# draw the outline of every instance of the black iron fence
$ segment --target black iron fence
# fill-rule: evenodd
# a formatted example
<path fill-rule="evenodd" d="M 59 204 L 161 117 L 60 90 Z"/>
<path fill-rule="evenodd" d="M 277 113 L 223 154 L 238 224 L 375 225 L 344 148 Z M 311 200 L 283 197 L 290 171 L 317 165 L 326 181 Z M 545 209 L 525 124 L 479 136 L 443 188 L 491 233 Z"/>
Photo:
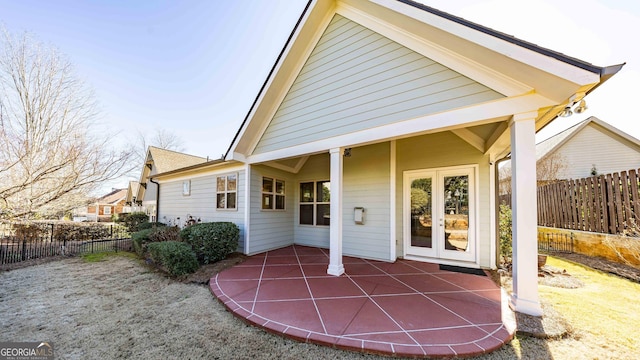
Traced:
<path fill-rule="evenodd" d="M 109 251 L 131 251 L 131 242 L 129 234 L 124 227 L 117 225 L 95 225 L 75 226 L 67 224 L 39 224 L 26 227 L 21 224 L 4 224 L 0 227 L 0 266 L 30 260 L 56 256 L 70 256 Z"/>
<path fill-rule="evenodd" d="M 574 237 L 573 233 L 569 234 L 563 233 L 538 232 L 538 251 L 542 253 L 573 253 L 574 249 Z"/>

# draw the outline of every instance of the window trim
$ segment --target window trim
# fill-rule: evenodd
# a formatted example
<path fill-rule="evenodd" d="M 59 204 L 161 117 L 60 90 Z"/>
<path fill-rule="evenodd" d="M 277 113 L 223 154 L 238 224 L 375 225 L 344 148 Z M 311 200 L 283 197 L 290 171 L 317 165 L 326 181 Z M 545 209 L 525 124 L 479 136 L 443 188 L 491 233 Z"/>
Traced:
<path fill-rule="evenodd" d="M 215 211 L 238 211 L 238 195 L 239 177 L 237 172 L 233 173 L 217 174 L 215 177 L 215 200 Z M 228 190 L 228 177 L 235 176 L 236 184 L 235 190 Z M 235 194 L 235 206 L 232 208 L 228 206 L 228 196 L 231 192 Z M 224 194 L 225 198 L 225 208 L 218 207 L 218 194 Z M 218 191 L 218 178 L 224 178 L 225 184 L 225 191 Z"/>
<path fill-rule="evenodd" d="M 298 193 L 298 216 L 297 225 L 307 227 L 320 227 L 325 228 L 331 225 L 317 224 L 318 205 L 330 205 L 330 202 L 318 201 L 318 185 L 324 183 L 330 183 L 329 179 L 324 180 L 316 180 L 300 181 L 298 188 L 300 192 L 302 184 L 313 183 L 313 193 L 312 191 L 313 201 L 311 202 L 302 202 L 301 192 Z M 313 212 L 312 214 L 313 224 L 303 224 L 300 222 L 301 208 L 302 205 L 312 205 Z"/>
<path fill-rule="evenodd" d="M 184 180 L 182 184 L 182 195 L 185 196 L 190 196 L 191 194 L 191 180 Z M 216 185 L 217 187 L 217 183 L 216 181 Z"/>
<path fill-rule="evenodd" d="M 263 175 L 261 185 L 260 199 L 261 205 L 260 210 L 268 212 L 286 212 L 286 181 L 273 176 Z M 268 192 L 264 191 L 264 183 L 265 179 L 270 179 L 272 183 L 271 184 L 272 191 Z M 264 208 L 264 195 L 269 195 L 271 199 L 271 208 Z M 276 198 L 278 196 L 283 196 L 283 203 L 284 207 L 281 209 L 276 208 L 277 203 Z M 283 192 L 280 194 L 276 192 L 278 182 L 281 182 L 283 185 Z"/>
<path fill-rule="evenodd" d="M 103 215 L 110 215 L 112 214 L 111 210 L 111 206 L 107 205 L 103 206 Z M 108 212 L 106 211 L 108 208 Z"/>

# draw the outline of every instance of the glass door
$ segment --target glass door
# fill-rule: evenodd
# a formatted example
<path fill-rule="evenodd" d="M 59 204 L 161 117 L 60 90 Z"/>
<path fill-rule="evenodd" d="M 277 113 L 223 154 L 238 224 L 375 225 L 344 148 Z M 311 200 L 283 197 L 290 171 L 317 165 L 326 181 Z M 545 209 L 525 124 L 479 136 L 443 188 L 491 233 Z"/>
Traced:
<path fill-rule="evenodd" d="M 474 192 L 475 184 L 475 167 L 461 167 L 430 170 L 407 171 L 404 175 L 404 196 L 405 254 L 410 255 L 422 256 L 457 261 L 475 261 L 475 226 L 474 222 L 475 210 Z"/>

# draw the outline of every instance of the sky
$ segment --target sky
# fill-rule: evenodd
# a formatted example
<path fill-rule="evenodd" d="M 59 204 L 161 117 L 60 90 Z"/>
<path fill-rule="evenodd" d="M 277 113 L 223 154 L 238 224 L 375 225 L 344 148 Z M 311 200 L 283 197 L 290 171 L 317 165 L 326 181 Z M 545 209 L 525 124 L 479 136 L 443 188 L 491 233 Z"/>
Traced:
<path fill-rule="evenodd" d="M 157 129 L 169 130 L 183 140 L 185 153 L 219 159 L 227 150 L 305 5 L 307 0 L 192 0 L 188 1 L 68 0 L 0 0 L 0 23 L 12 33 L 31 32 L 42 41 L 56 47 L 75 64 L 77 74 L 95 93 L 101 109 L 100 121 L 119 133 L 113 145 L 135 140 L 137 132 L 152 133 Z M 619 73 L 585 98 L 589 109 L 584 113 L 558 119 L 538 134 L 539 141 L 591 116 L 595 116 L 640 139 L 640 120 L 633 107 L 636 84 L 640 84 L 640 46 L 635 38 L 640 32 L 640 0 L 420 0 L 425 4 L 539 45 L 600 66 L 628 63 Z"/>

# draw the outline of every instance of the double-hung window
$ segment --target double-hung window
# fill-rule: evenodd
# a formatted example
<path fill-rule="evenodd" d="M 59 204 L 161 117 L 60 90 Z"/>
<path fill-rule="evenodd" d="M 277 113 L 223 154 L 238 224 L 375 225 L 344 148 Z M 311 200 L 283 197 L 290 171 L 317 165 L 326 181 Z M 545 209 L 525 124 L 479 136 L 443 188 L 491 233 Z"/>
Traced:
<path fill-rule="evenodd" d="M 273 178 L 267 177 L 263 177 L 262 184 L 262 210 L 285 210 L 285 181 Z"/>
<path fill-rule="evenodd" d="M 299 224 L 304 225 L 326 226 L 330 225 L 330 181 L 316 181 L 314 182 L 306 182 L 300 183 L 300 207 Z"/>
<path fill-rule="evenodd" d="M 216 208 L 219 209 L 233 210 L 237 209 L 237 174 L 229 174 L 225 175 L 217 176 L 216 181 Z"/>

